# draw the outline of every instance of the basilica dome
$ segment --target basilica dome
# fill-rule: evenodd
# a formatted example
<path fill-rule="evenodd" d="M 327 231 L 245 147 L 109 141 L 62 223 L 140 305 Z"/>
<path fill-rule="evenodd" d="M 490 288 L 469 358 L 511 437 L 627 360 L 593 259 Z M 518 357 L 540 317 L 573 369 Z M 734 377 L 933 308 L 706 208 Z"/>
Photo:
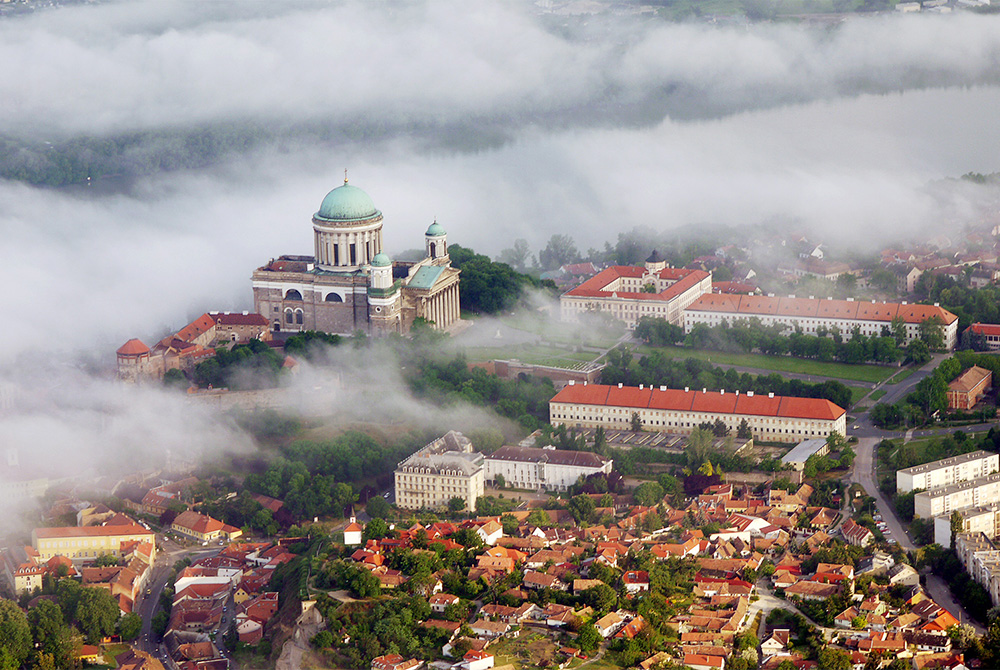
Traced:
<path fill-rule="evenodd" d="M 323 200 L 319 210 L 315 215 L 317 219 L 336 221 L 347 221 L 367 219 L 377 216 L 379 213 L 370 197 L 364 191 L 346 183 L 329 192 Z"/>

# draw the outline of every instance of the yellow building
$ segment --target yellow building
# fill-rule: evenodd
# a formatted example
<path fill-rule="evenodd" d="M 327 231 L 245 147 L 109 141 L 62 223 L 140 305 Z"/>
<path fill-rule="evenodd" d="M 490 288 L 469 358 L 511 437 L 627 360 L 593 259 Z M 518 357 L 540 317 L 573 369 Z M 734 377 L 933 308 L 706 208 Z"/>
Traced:
<path fill-rule="evenodd" d="M 155 558 L 155 533 L 137 524 L 104 526 L 37 528 L 32 531 L 32 546 L 38 553 L 39 561 L 45 561 L 57 555 L 61 555 L 76 561 L 91 560 L 103 555 L 109 554 L 122 558 L 122 545 L 138 542 L 149 542 L 153 547 L 153 554 Z"/>
<path fill-rule="evenodd" d="M 402 509 L 437 509 L 446 507 L 452 498 L 462 498 L 467 510 L 474 510 L 478 498 L 484 494 L 485 479 L 483 455 L 472 451 L 471 442 L 461 433 L 452 430 L 444 436 L 432 442 L 400 463 L 395 472 L 395 502 Z"/>

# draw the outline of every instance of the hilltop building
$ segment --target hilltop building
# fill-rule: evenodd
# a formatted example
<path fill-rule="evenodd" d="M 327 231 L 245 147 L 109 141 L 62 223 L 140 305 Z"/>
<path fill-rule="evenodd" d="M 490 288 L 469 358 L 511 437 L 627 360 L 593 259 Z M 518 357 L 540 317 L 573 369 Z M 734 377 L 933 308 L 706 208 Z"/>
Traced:
<path fill-rule="evenodd" d="M 459 271 L 451 267 L 445 229 L 435 221 L 425 232 L 426 257 L 418 262 L 393 262 L 383 251 L 383 216 L 366 192 L 349 184 L 345 176 L 344 184 L 329 192 L 312 218 L 314 237 L 314 256 L 285 255 L 270 261 L 253 272 L 252 281 L 255 310 L 269 319 L 273 332 L 315 330 L 329 333 L 350 334 L 358 330 L 374 335 L 408 332 L 416 318 L 424 318 L 440 330 L 446 330 L 459 320 Z"/>
<path fill-rule="evenodd" d="M 571 382 L 550 400 L 550 421 L 554 426 L 563 425 L 581 428 L 594 428 L 601 426 L 609 430 L 630 430 L 633 413 L 637 414 L 645 430 L 686 435 L 701 424 L 721 419 L 734 434 L 742 421 L 746 420 L 755 439 L 788 442 L 827 437 L 834 431 L 846 436 L 846 413 L 844 409 L 825 399 L 756 395 L 752 392 L 734 393 L 670 389 L 666 387 L 629 387 L 592 384 L 575 384 Z"/>
<path fill-rule="evenodd" d="M 450 431 L 442 437 L 430 443 L 399 463 L 394 475 L 396 504 L 402 509 L 438 509 L 446 507 L 451 499 L 457 497 L 463 499 L 467 510 L 474 510 L 478 498 L 484 494 L 484 455 L 473 452 L 471 443 L 462 433 Z"/>
<path fill-rule="evenodd" d="M 697 324 L 716 326 L 724 322 L 731 323 L 735 320 L 757 318 L 764 326 L 779 325 L 791 330 L 798 328 L 805 334 L 816 334 L 818 329 L 838 329 L 844 339 L 850 339 L 856 326 L 864 336 L 881 335 L 883 327 L 891 327 L 893 320 L 900 319 L 905 326 L 906 343 L 919 338 L 922 323 L 936 318 L 942 326 L 945 349 L 954 350 L 957 339 L 958 317 L 937 305 L 878 302 L 808 298 L 713 294 L 709 293 L 699 297 L 684 310 L 684 326 L 687 333 Z"/>
<path fill-rule="evenodd" d="M 560 297 L 561 318 L 565 321 L 578 321 L 581 314 L 596 312 L 606 313 L 623 322 L 630 328 L 634 328 L 642 317 L 649 316 L 665 319 L 675 325 L 683 325 L 683 310 L 700 296 L 712 292 L 712 274 L 706 271 L 667 267 L 665 260 L 654 250 L 643 267 L 627 266 L 611 266 Z"/>
<path fill-rule="evenodd" d="M 204 313 L 177 332 L 162 339 L 151 348 L 138 338 L 130 339 L 116 351 L 118 378 L 127 381 L 134 382 L 143 377 L 160 378 L 170 369 L 190 370 L 198 363 L 215 356 L 213 345 L 245 344 L 253 339 L 270 340 L 269 322 L 261 314 L 239 313 Z"/>

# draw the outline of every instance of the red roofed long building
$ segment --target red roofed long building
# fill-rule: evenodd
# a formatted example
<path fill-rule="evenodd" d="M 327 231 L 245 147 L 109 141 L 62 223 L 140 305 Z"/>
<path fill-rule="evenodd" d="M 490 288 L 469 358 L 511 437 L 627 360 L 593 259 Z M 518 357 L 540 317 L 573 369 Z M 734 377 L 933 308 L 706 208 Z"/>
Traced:
<path fill-rule="evenodd" d="M 560 299 L 561 317 L 564 321 L 577 321 L 580 315 L 589 312 L 605 312 L 634 329 L 640 318 L 648 316 L 665 319 L 676 325 L 683 325 L 685 308 L 699 297 L 712 291 L 712 277 L 709 272 L 680 268 L 668 268 L 665 261 L 654 251 L 643 267 L 629 266 L 612 266 L 563 294 Z"/>
<path fill-rule="evenodd" d="M 684 309 L 684 328 L 689 333 L 694 325 L 701 323 L 711 326 L 740 319 L 758 318 L 764 326 L 781 325 L 791 330 L 798 326 L 803 333 L 815 335 L 818 328 L 838 328 L 844 339 L 849 339 L 856 326 L 864 336 L 878 335 L 898 317 L 905 325 L 906 343 L 919 338 L 921 323 L 936 317 L 942 325 L 945 348 L 950 351 L 954 348 L 957 338 L 958 316 L 936 305 L 928 305 L 808 298 L 713 294 L 709 293 L 694 300 Z"/>
<path fill-rule="evenodd" d="M 683 434 L 687 434 L 700 424 L 720 419 L 733 431 L 737 430 L 742 420 L 746 419 L 755 439 L 784 442 L 827 437 L 833 431 L 846 435 L 846 413 L 844 409 L 825 399 L 764 395 L 670 389 L 663 387 L 628 387 L 593 384 L 571 384 L 562 389 L 550 402 L 550 421 L 554 426 L 563 425 L 574 427 L 630 430 L 632 414 L 637 412 L 645 430 Z"/>

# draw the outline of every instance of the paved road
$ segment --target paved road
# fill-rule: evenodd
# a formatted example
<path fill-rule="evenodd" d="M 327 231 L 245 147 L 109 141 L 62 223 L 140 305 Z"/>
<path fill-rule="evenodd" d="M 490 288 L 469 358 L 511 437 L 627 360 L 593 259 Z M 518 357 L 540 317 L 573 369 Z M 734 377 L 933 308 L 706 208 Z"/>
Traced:
<path fill-rule="evenodd" d="M 878 488 L 875 478 L 875 468 L 876 449 L 879 439 L 875 438 L 861 438 L 855 447 L 856 457 L 853 468 L 849 476 L 849 482 L 861 484 L 868 494 L 875 498 L 877 507 L 889 529 L 890 535 L 906 550 L 912 552 L 917 548 L 906 534 L 895 513 L 894 507 Z M 986 630 L 980 625 L 953 599 L 946 583 L 939 577 L 929 573 L 926 577 L 926 589 L 934 600 L 961 621 L 971 623 L 981 636 Z"/>
<path fill-rule="evenodd" d="M 151 630 L 151 623 L 157 609 L 160 596 L 167 583 L 172 567 L 177 561 L 189 556 L 193 561 L 219 553 L 221 547 L 184 547 L 160 535 L 157 541 L 162 550 L 157 555 L 147 587 L 148 595 L 144 593 L 140 596 L 137 611 L 143 621 L 142 631 L 135 646 L 158 657 L 161 651 L 161 645 Z"/>

